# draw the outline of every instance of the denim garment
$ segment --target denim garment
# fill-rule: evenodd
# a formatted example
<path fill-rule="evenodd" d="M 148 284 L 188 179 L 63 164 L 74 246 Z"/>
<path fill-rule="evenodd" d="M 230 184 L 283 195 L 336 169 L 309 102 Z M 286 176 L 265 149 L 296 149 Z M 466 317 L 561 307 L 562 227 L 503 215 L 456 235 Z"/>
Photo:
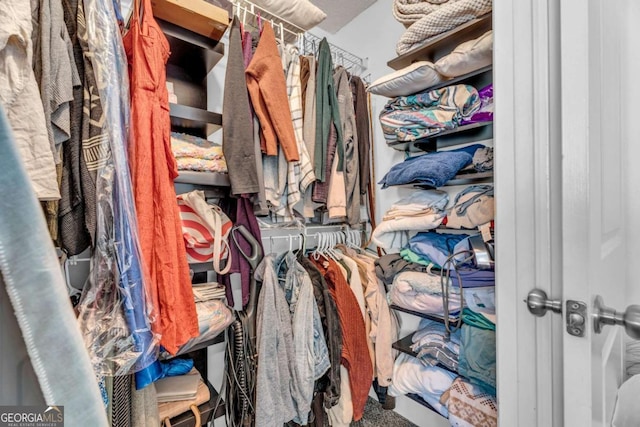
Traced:
<path fill-rule="evenodd" d="M 298 261 L 309 275 L 313 286 L 315 300 L 316 300 L 322 324 L 324 336 L 329 350 L 330 369 L 326 374 L 323 380 L 318 382 L 316 390 L 324 393 L 324 403 L 325 407 L 329 408 L 337 404 L 341 392 L 340 383 L 340 371 L 342 347 L 342 332 L 339 321 L 336 304 L 329 292 L 328 286 L 322 275 L 315 265 L 300 252 L 298 256 Z"/>
<path fill-rule="evenodd" d="M 322 376 L 330 367 L 328 351 L 323 332 L 317 305 L 314 298 L 313 287 L 310 277 L 304 269 L 297 261 L 293 252 L 288 252 L 279 256 L 276 262 L 279 281 L 284 290 L 291 314 L 293 333 L 293 341 L 295 357 L 295 369 L 293 386 L 297 388 L 301 400 L 294 400 L 297 415 L 294 419 L 295 422 L 302 425 L 306 424 L 313 397 L 314 381 Z"/>
<path fill-rule="evenodd" d="M 264 257 L 254 274 L 256 280 L 262 282 L 256 310 L 257 344 L 258 364 L 256 378 L 256 392 L 255 427 L 262 427 L 280 426 L 296 417 L 295 401 L 301 400 L 293 383 L 295 376 L 295 360 L 292 328 L 290 311 L 283 290 L 278 284 L 277 274 L 275 268 L 275 255 L 271 254 Z"/>
<path fill-rule="evenodd" d="M 460 170 L 468 165 L 472 162 L 474 153 L 479 149 L 484 148 L 482 144 L 476 144 L 469 146 L 454 150 L 431 153 L 410 158 L 401 163 L 394 165 L 383 178 L 379 183 L 383 185 L 382 189 L 395 185 L 416 184 L 434 187 L 440 187 L 455 176 Z"/>
<path fill-rule="evenodd" d="M 459 365 L 459 374 L 469 379 L 471 383 L 482 386 L 494 395 L 496 394 L 496 346 L 495 331 L 481 329 L 467 325 L 462 325 Z"/>

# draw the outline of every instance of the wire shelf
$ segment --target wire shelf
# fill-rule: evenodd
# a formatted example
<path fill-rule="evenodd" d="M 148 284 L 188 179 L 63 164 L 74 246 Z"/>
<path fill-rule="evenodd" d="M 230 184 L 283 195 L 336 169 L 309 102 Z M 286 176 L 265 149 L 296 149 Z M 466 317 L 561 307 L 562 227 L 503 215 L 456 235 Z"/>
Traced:
<path fill-rule="evenodd" d="M 244 26 L 252 29 L 257 30 L 259 26 L 258 22 L 260 19 L 270 22 L 278 39 L 282 42 L 297 45 L 301 53 L 307 55 L 316 55 L 320 43 L 322 38 L 317 36 L 286 20 L 247 0 L 233 0 L 234 11 Z M 362 77 L 367 69 L 368 65 L 368 58 L 362 58 L 354 54 L 331 43 L 329 44 L 334 65 L 341 65 L 351 73 Z M 370 76 L 364 76 L 363 79 L 367 82 Z"/>

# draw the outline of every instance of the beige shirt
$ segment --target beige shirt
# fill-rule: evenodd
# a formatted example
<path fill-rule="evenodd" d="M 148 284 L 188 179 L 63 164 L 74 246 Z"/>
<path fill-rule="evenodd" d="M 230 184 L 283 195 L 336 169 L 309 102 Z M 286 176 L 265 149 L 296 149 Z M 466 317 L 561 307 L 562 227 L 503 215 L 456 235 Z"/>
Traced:
<path fill-rule="evenodd" d="M 58 200 L 60 196 L 56 176 L 55 163 L 48 137 L 44 111 L 32 66 L 33 48 L 31 38 L 32 28 L 30 0 L 18 0 L 4 3 L 0 10 L 0 64 L 4 64 L 0 68 L 0 101 L 6 109 L 7 117 L 13 131 L 14 139 L 35 193 L 40 200 Z"/>

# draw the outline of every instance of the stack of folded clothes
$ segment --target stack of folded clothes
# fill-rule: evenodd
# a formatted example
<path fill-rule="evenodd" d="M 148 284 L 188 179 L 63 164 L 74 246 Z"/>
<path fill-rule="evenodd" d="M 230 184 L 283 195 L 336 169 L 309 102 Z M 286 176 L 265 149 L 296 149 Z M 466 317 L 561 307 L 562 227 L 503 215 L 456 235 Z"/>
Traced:
<path fill-rule="evenodd" d="M 177 163 L 178 170 L 189 171 L 212 172 L 227 173 L 227 166 L 223 154 L 221 145 L 206 140 L 195 136 L 173 132 L 171 134 L 171 145 L 172 151 Z"/>
<path fill-rule="evenodd" d="M 408 243 L 409 231 L 429 230 L 438 227 L 444 218 L 444 210 L 448 203 L 448 196 L 445 192 L 434 190 L 415 191 L 408 197 L 404 198 L 393 204 L 384 216 L 382 222 L 377 225 L 372 234 L 371 239 L 374 244 L 386 250 L 399 249 L 403 247 Z"/>

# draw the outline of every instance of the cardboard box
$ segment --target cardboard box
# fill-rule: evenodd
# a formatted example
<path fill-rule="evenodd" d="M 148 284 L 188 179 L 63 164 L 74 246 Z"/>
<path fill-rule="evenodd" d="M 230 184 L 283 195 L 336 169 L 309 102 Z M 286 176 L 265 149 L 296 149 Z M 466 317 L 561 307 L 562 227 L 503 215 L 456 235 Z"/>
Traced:
<path fill-rule="evenodd" d="M 222 36 L 229 24 L 229 14 L 226 10 L 211 4 L 203 0 L 151 0 L 154 16 L 158 18 L 215 40 L 219 40 Z"/>

